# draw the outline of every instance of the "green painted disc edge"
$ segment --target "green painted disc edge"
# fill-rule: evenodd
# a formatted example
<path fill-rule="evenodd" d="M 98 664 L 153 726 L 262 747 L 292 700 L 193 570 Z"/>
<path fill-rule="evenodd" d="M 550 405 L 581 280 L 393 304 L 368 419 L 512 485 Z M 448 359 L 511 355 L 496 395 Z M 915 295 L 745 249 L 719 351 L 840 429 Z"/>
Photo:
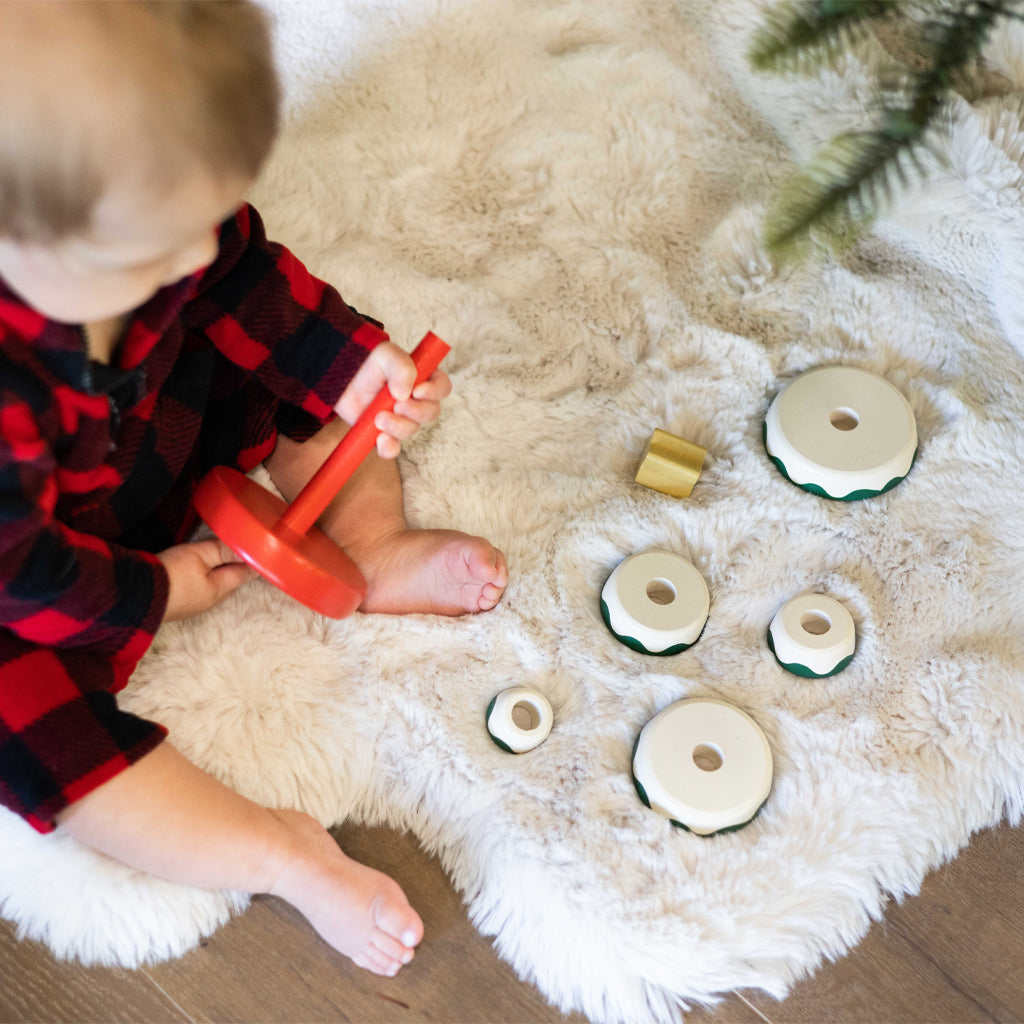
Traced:
<path fill-rule="evenodd" d="M 741 823 L 731 826 L 727 826 L 709 833 L 699 833 L 695 832 L 683 823 L 671 817 L 666 818 L 672 826 L 702 838 L 710 838 L 716 835 L 739 831 L 747 826 L 757 818 L 767 802 L 767 796 L 751 817 Z M 634 787 L 642 803 L 647 807 L 653 810 L 652 805 L 643 786 L 637 777 L 635 771 L 635 760 L 641 734 L 638 734 L 633 746 L 630 765 L 630 772 Z"/>
<path fill-rule="evenodd" d="M 515 755 L 517 753 L 491 732 L 489 722 L 490 716 L 496 704 L 499 694 L 492 698 L 485 713 L 485 723 L 488 734 L 494 743 L 501 749 L 507 753 Z"/>
<path fill-rule="evenodd" d="M 830 672 L 820 673 L 815 672 L 808 667 L 799 663 L 786 663 L 778 656 L 770 628 L 767 633 L 767 640 L 768 646 L 780 666 L 789 673 L 805 678 L 828 678 L 841 672 L 849 666 L 855 656 L 855 652 L 843 659 Z"/>
<path fill-rule="evenodd" d="M 805 491 L 830 500 L 849 502 L 862 500 L 883 494 L 891 490 L 909 475 L 917 459 L 919 448 L 915 448 L 910 467 L 906 473 L 893 478 L 880 489 L 863 489 L 854 491 L 844 496 L 830 494 L 819 485 L 812 483 L 800 483 L 794 480 L 789 473 L 783 461 L 777 456 L 771 453 L 767 446 L 767 421 L 762 426 L 762 436 L 766 454 L 782 475 L 793 484 Z"/>
<path fill-rule="evenodd" d="M 602 595 L 600 602 L 600 608 L 603 621 L 613 636 L 622 643 L 638 653 L 660 657 L 666 657 L 680 653 L 688 649 L 699 640 L 706 625 L 702 627 L 701 632 L 693 642 L 676 644 L 660 651 L 653 651 L 648 649 L 637 639 L 627 634 L 621 634 L 615 631 L 611 624 L 610 609 Z"/>

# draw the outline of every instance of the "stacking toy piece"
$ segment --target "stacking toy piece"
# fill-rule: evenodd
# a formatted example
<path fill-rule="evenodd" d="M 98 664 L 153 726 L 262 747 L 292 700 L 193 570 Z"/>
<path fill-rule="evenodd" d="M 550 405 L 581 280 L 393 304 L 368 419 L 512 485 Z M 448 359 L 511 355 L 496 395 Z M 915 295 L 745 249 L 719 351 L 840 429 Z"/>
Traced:
<path fill-rule="evenodd" d="M 854 621 L 848 609 L 838 601 L 828 596 L 814 593 L 806 593 L 788 600 L 774 616 L 768 631 L 768 644 L 781 666 L 789 672 L 803 677 L 818 678 L 834 675 L 847 667 L 853 658 L 856 644 L 856 633 Z"/>
<path fill-rule="evenodd" d="M 708 617 L 710 597 L 706 583 L 698 570 L 686 559 L 671 552 L 651 551 L 630 556 L 616 567 L 603 587 L 600 606 L 605 623 L 618 640 L 640 653 L 668 656 L 685 650 L 699 638 Z"/>
<path fill-rule="evenodd" d="M 544 695 L 528 687 L 512 687 L 502 691 L 491 701 L 486 714 L 487 730 L 496 744 L 508 753 L 524 753 L 535 748 L 547 739 L 553 724 L 553 714 L 551 704 Z"/>
<path fill-rule="evenodd" d="M 644 803 L 676 824 L 701 835 L 740 828 L 754 818 L 767 798 L 771 788 L 773 765 L 771 750 L 762 730 L 745 711 L 715 699 L 688 699 L 672 704 L 649 721 L 640 734 L 633 754 L 632 773 L 637 792 Z"/>
<path fill-rule="evenodd" d="M 635 482 L 654 490 L 676 497 L 688 498 L 700 475 L 706 451 L 703 447 L 660 429 L 655 429 L 647 444 L 635 475 Z"/>
<path fill-rule="evenodd" d="M 908 474 L 917 452 L 917 433 L 914 415 L 905 397 L 886 380 L 867 371 L 851 367 L 836 366 L 811 369 L 795 379 L 771 402 L 764 427 L 766 450 L 783 475 L 802 488 L 824 497 L 848 501 L 871 497 L 891 489 Z"/>
<path fill-rule="evenodd" d="M 224 543 L 275 585 L 319 613 L 341 619 L 353 613 L 365 596 L 366 582 L 349 556 L 313 524 L 373 447 L 379 432 L 374 423 L 378 413 L 392 409 L 396 401 L 385 385 L 290 506 L 275 495 L 236 470 L 217 466 L 199 484 L 192 498 L 197 512 Z M 417 369 L 417 383 L 428 379 L 450 349 L 445 342 L 429 331 L 411 355 Z"/>

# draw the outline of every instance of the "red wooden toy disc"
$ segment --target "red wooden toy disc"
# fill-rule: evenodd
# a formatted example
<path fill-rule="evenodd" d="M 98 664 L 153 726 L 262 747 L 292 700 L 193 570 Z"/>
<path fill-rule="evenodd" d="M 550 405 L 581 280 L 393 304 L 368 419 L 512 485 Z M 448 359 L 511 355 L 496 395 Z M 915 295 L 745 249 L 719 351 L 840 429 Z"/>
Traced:
<path fill-rule="evenodd" d="M 315 526 L 302 535 L 278 526 L 288 504 L 238 471 L 218 466 L 203 478 L 193 495 L 194 505 L 200 516 L 221 540 L 265 577 L 292 597 L 321 614 L 333 618 L 346 618 L 361 604 L 366 592 L 365 580 L 349 556 Z"/>

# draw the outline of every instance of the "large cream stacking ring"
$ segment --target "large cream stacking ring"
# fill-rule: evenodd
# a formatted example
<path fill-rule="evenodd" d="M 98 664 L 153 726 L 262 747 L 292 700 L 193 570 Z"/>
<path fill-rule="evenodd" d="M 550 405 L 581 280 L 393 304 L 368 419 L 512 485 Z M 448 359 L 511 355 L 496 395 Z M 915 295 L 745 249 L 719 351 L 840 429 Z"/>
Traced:
<path fill-rule="evenodd" d="M 671 705 L 650 720 L 639 735 L 633 757 L 632 772 L 637 792 L 645 804 L 684 828 L 701 835 L 736 829 L 748 823 L 758 812 L 771 790 L 773 764 L 771 751 L 764 733 L 749 715 L 732 705 L 713 699 L 687 699 Z"/>
<path fill-rule="evenodd" d="M 541 693 L 526 687 L 512 687 L 502 691 L 491 701 L 486 714 L 486 724 L 489 733 L 496 744 L 509 753 L 524 753 L 540 745 L 549 736 L 553 723 L 553 712 L 550 702 Z"/>
<path fill-rule="evenodd" d="M 605 623 L 618 640 L 642 654 L 670 655 L 685 650 L 697 640 L 707 620 L 710 603 L 708 587 L 699 571 L 687 560 L 671 552 L 653 551 L 633 555 L 621 562 L 611 574 L 603 587 L 600 606 Z"/>
<path fill-rule="evenodd" d="M 654 490 L 676 497 L 688 498 L 700 475 L 706 451 L 703 447 L 660 429 L 655 429 L 648 441 L 635 474 L 635 482 Z"/>
<path fill-rule="evenodd" d="M 768 629 L 768 643 L 777 660 L 787 671 L 801 676 L 817 678 L 833 675 L 845 669 L 853 658 L 856 642 L 856 632 L 853 618 L 845 606 L 835 599 L 821 594 L 805 593 L 786 602 L 775 615 Z"/>
<path fill-rule="evenodd" d="M 885 379 L 858 368 L 837 366 L 813 369 L 800 375 L 777 396 L 769 407 L 764 429 L 767 452 L 780 471 L 795 484 L 820 496 L 850 501 L 873 496 L 891 489 L 910 472 L 917 450 L 917 433 L 914 415 L 905 397 Z"/>

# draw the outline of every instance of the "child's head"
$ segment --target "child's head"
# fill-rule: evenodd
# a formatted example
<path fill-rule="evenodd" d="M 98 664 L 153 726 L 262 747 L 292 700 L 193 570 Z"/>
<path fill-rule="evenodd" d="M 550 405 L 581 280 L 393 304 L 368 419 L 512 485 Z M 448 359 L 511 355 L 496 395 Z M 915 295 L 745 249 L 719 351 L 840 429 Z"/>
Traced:
<path fill-rule="evenodd" d="M 278 92 L 267 27 L 260 11 L 246 2 L 191 0 L 116 0 L 22 3 L 0 0 L 0 103 L 4 124 L 0 137 L 0 275 L 44 315 L 72 322 L 101 319 L 133 309 L 164 285 L 208 264 L 216 253 L 214 229 L 238 205 L 269 150 L 277 128 Z"/>

